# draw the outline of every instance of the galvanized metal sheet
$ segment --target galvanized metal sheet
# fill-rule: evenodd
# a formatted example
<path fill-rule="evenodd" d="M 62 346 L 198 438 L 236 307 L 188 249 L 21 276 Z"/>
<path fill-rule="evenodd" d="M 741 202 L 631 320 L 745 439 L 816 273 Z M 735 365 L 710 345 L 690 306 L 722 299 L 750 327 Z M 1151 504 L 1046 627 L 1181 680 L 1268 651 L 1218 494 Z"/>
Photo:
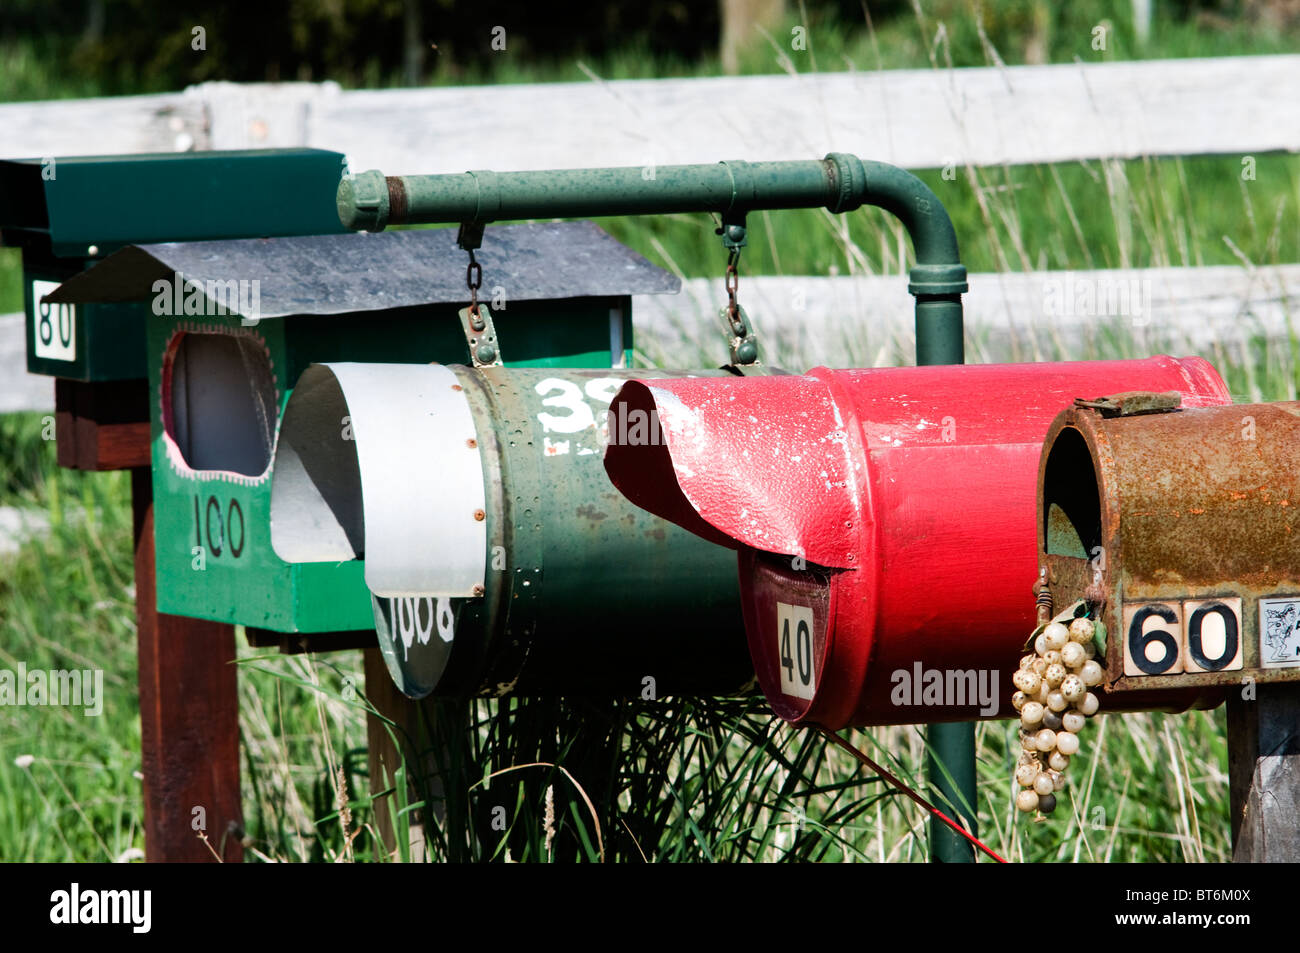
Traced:
<path fill-rule="evenodd" d="M 257 282 L 257 318 L 360 312 L 465 301 L 467 254 L 456 245 L 456 228 L 383 232 L 154 244 L 127 247 L 66 282 L 46 299 L 59 304 L 147 299 L 155 296 L 154 282 L 180 274 L 186 283 L 214 289 L 209 299 L 230 282 Z M 483 269 L 482 295 L 489 300 L 499 289 L 508 301 L 676 293 L 681 282 L 612 238 L 592 222 L 563 222 L 488 227 L 476 256 Z"/>
<path fill-rule="evenodd" d="M 337 363 L 312 365 L 301 378 L 287 406 L 279 436 L 272 482 L 271 531 L 273 549 L 287 562 L 313 562 L 365 558 L 366 584 L 377 597 L 481 595 L 486 565 L 486 537 L 484 472 L 469 403 L 453 371 L 442 365 Z"/>

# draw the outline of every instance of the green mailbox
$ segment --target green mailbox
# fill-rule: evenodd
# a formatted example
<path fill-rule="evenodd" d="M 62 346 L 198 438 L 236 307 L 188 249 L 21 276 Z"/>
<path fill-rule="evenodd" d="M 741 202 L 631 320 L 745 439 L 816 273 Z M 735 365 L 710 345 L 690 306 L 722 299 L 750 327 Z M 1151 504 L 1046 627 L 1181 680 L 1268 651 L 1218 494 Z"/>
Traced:
<path fill-rule="evenodd" d="M 319 197 L 331 195 L 346 169 L 340 152 L 296 148 L 123 156 L 52 157 L 0 161 L 0 242 L 22 249 L 24 302 L 27 327 L 27 364 L 29 372 L 80 381 L 138 380 L 147 376 L 144 321 L 138 303 L 89 302 L 81 306 L 42 303 L 43 296 L 96 261 L 131 243 L 334 233 L 343 231 L 331 205 Z"/>
<path fill-rule="evenodd" d="M 409 364 L 466 362 L 477 334 L 465 323 L 467 254 L 457 246 L 455 229 L 422 230 L 132 245 L 69 280 L 46 299 L 55 306 L 129 306 L 144 335 L 140 347 L 148 376 L 159 611 L 286 633 L 373 633 L 374 616 L 361 562 L 330 561 L 290 564 L 278 558 L 269 541 L 272 459 L 282 410 L 299 376 L 313 363 L 352 361 Z M 496 329 L 494 361 L 521 367 L 607 368 L 624 366 L 632 344 L 631 294 L 675 292 L 678 280 L 645 261 L 589 222 L 502 226 L 487 230 L 475 255 L 483 274 L 480 293 Z M 343 415 L 336 424 L 342 434 L 351 424 Z"/>

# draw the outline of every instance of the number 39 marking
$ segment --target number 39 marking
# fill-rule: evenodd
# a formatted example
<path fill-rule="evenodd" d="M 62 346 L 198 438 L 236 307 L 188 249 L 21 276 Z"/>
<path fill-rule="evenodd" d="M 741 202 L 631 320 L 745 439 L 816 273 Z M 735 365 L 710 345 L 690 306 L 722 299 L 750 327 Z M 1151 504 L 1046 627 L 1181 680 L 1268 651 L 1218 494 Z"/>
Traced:
<path fill-rule="evenodd" d="M 781 690 L 784 695 L 809 700 L 814 697 L 816 685 L 816 667 L 813 648 L 813 613 L 812 608 L 777 602 L 777 643 Z"/>
<path fill-rule="evenodd" d="M 563 416 L 543 412 L 538 414 L 538 419 L 546 433 L 573 434 L 596 426 L 595 418 L 592 408 L 584 399 L 584 390 L 573 381 L 555 377 L 540 380 L 535 387 L 537 394 L 544 397 L 541 405 L 567 411 Z M 585 387 L 586 399 L 608 405 L 622 380 L 613 378 L 595 378 L 587 381 Z"/>

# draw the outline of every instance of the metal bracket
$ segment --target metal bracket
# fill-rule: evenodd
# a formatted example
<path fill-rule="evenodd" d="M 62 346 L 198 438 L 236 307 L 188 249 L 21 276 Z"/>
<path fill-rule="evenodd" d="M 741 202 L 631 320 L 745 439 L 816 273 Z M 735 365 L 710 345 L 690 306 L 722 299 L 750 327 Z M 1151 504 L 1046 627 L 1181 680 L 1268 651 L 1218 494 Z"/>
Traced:
<path fill-rule="evenodd" d="M 462 222 L 459 226 L 457 237 L 457 245 L 463 250 L 471 252 L 481 247 L 485 228 L 485 224 L 472 222 Z"/>
<path fill-rule="evenodd" d="M 459 315 L 466 338 L 473 367 L 502 366 L 498 342 L 491 314 L 486 305 L 480 303 L 477 307 L 477 320 L 474 316 L 472 308 L 460 309 Z"/>
<path fill-rule="evenodd" d="M 725 307 L 720 310 L 719 315 L 727 329 L 730 364 L 738 366 L 755 366 L 759 364 L 756 338 L 743 307 L 737 305 L 735 319 L 732 319 L 729 308 Z"/>
<path fill-rule="evenodd" d="M 714 232 L 722 237 L 724 247 L 729 252 L 737 252 L 747 245 L 747 228 L 743 214 L 738 221 L 724 219 L 723 224 Z"/>

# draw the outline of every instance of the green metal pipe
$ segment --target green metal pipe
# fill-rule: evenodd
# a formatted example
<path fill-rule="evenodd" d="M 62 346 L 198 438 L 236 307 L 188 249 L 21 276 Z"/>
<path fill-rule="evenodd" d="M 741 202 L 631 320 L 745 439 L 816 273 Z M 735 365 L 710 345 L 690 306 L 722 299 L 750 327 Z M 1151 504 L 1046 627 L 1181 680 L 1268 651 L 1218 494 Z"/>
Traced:
<path fill-rule="evenodd" d="M 719 213 L 724 223 L 742 223 L 748 212 L 762 209 L 823 208 L 840 214 L 868 204 L 897 215 L 911 238 L 917 262 L 910 274 L 909 290 L 917 299 L 917 323 L 936 330 L 938 340 L 961 339 L 961 295 L 968 289 L 952 222 L 938 197 L 916 176 L 895 166 L 834 152 L 821 160 L 754 162 L 731 160 L 710 165 L 610 168 L 502 173 L 479 171 L 451 174 L 386 177 L 374 170 L 343 178 L 336 193 L 340 222 L 352 230 L 380 231 L 391 224 L 459 223 L 475 226 L 501 220 L 705 212 Z"/>
<path fill-rule="evenodd" d="M 931 725 L 927 730 L 927 775 L 934 799 L 945 812 L 963 821 L 973 834 L 977 834 L 976 797 L 974 723 L 943 723 Z M 957 364 L 964 363 L 963 317 L 959 294 L 918 295 L 916 309 L 916 357 L 918 365 Z M 936 817 L 930 820 L 930 856 L 933 861 L 950 863 L 974 862 L 973 846 Z"/>

